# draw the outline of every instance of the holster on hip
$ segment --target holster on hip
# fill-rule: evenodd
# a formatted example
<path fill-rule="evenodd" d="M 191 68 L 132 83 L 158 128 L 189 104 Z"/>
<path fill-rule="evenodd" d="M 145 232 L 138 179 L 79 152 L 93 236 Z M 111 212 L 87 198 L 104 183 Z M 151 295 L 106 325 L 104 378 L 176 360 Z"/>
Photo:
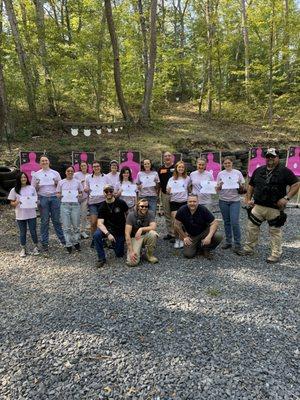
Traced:
<path fill-rule="evenodd" d="M 268 220 L 268 223 L 270 227 L 282 227 L 285 223 L 287 219 L 287 215 L 284 211 L 280 211 L 280 215 L 275 218 L 271 220 Z"/>
<path fill-rule="evenodd" d="M 247 207 L 246 210 L 247 210 L 248 218 L 254 225 L 259 226 L 261 225 L 263 221 L 262 221 L 258 218 L 252 213 L 252 207 Z"/>

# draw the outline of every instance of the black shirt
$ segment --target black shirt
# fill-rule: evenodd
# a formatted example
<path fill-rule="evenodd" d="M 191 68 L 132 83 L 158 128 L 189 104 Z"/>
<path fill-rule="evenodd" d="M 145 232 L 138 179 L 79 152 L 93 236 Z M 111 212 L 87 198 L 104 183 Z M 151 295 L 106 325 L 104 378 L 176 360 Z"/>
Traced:
<path fill-rule="evenodd" d="M 151 224 L 150 223 L 155 221 L 155 214 L 151 211 L 148 210 L 147 214 L 144 216 L 139 215 L 137 211 L 130 211 L 127 217 L 126 224 L 132 226 L 131 237 L 134 237 L 138 229 L 142 227 L 147 227 Z"/>
<path fill-rule="evenodd" d="M 273 208 L 278 208 L 276 204 L 278 200 L 286 196 L 287 191 L 286 187 L 298 182 L 297 178 L 291 170 L 284 166 L 279 165 L 272 170 L 268 170 L 266 166 L 262 166 L 257 168 L 254 172 L 251 178 L 249 183 L 254 189 L 253 195 L 255 204 Z"/>
<path fill-rule="evenodd" d="M 114 203 L 108 203 L 105 201 L 100 204 L 98 215 L 98 219 L 104 219 L 104 224 L 108 230 L 112 235 L 122 236 L 125 235 L 126 212 L 128 211 L 128 207 L 124 200 L 119 199 L 115 199 Z"/>
<path fill-rule="evenodd" d="M 196 236 L 204 232 L 215 219 L 213 215 L 205 206 L 199 205 L 193 215 L 188 206 L 184 205 L 178 210 L 175 218 L 182 223 L 187 233 L 192 236 Z"/>
<path fill-rule="evenodd" d="M 163 193 L 166 193 L 166 188 L 168 181 L 173 175 L 174 169 L 174 165 L 172 165 L 169 167 L 162 166 L 158 169 L 158 173 L 160 181 L 160 186 Z"/>

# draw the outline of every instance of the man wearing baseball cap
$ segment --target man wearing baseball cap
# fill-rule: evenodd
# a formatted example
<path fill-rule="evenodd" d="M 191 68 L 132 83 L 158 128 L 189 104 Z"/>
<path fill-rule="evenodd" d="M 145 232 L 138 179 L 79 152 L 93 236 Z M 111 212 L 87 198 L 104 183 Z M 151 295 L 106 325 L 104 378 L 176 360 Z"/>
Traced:
<path fill-rule="evenodd" d="M 100 268 L 104 266 L 106 262 L 106 256 L 103 245 L 103 239 L 106 238 L 110 241 L 114 250 L 116 257 L 123 257 L 124 253 L 125 233 L 126 213 L 127 215 L 128 207 L 124 200 L 115 198 L 113 185 L 108 184 L 105 185 L 103 190 L 105 198 L 105 201 L 100 204 L 98 214 L 97 229 L 94 235 L 94 242 L 98 257 L 96 267 Z"/>
<path fill-rule="evenodd" d="M 282 253 L 282 232 L 281 228 L 284 224 L 286 219 L 286 215 L 283 211 L 290 199 L 298 192 L 300 184 L 297 178 L 291 170 L 279 164 L 279 152 L 274 148 L 268 148 L 266 155 L 266 165 L 257 168 L 254 172 L 250 180 L 245 198 L 245 202 L 249 207 L 249 219 L 247 227 L 246 241 L 244 247 L 244 255 L 250 255 L 254 253 L 254 249 L 258 241 L 261 222 L 267 221 L 269 225 L 269 231 L 271 238 L 271 255 L 265 260 L 269 263 L 275 263 L 279 261 Z"/>

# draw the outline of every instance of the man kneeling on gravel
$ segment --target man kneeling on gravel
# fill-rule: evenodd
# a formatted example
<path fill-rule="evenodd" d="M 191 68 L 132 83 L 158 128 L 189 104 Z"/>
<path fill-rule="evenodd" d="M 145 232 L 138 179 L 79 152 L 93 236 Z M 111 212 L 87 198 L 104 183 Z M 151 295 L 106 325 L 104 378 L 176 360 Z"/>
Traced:
<path fill-rule="evenodd" d="M 125 235 L 126 242 L 128 251 L 126 264 L 132 267 L 137 266 L 140 260 L 142 247 L 144 247 L 146 251 L 145 256 L 146 260 L 151 263 L 157 263 L 158 259 L 153 254 L 155 248 L 158 235 L 156 229 L 155 216 L 153 212 L 148 210 L 148 199 L 140 199 L 137 204 L 136 210 L 129 212 L 126 220 Z"/>
<path fill-rule="evenodd" d="M 104 188 L 105 201 L 100 204 L 98 214 L 97 229 L 94 235 L 94 242 L 98 257 L 96 267 L 100 268 L 104 266 L 106 262 L 106 257 L 103 244 L 103 239 L 107 238 L 111 244 L 117 258 L 123 257 L 124 253 L 124 245 L 125 239 L 124 234 L 126 218 L 126 214 L 128 210 L 127 204 L 122 200 L 114 197 L 114 187 L 108 183 Z"/>
<path fill-rule="evenodd" d="M 217 232 L 219 222 L 214 217 L 212 213 L 204 206 L 198 204 L 198 195 L 190 194 L 188 198 L 187 205 L 182 206 L 177 212 L 174 227 L 176 232 L 184 243 L 184 256 L 187 258 L 192 258 L 197 254 L 201 254 L 208 259 L 212 259 L 213 257 L 211 250 L 216 248 L 222 240 L 222 235 Z"/>

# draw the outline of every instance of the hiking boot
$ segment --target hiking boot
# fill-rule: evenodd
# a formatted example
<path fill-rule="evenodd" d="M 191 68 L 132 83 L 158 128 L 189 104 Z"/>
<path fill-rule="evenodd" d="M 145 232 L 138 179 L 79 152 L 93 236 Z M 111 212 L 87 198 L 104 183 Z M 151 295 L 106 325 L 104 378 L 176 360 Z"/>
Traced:
<path fill-rule="evenodd" d="M 246 250 L 244 249 L 242 250 L 240 255 L 243 256 L 251 256 L 255 253 L 254 252 L 253 250 Z"/>
<path fill-rule="evenodd" d="M 67 246 L 66 249 L 70 255 L 72 252 L 72 246 Z"/>
<path fill-rule="evenodd" d="M 74 247 L 76 250 L 76 251 L 80 252 L 81 251 L 81 247 L 79 243 L 78 243 L 74 245 Z"/>
<path fill-rule="evenodd" d="M 158 259 L 153 255 L 153 249 L 151 249 L 147 248 L 146 250 L 145 257 L 147 261 L 153 264 L 156 263 L 158 263 Z"/>
<path fill-rule="evenodd" d="M 244 251 L 243 251 L 241 247 L 237 246 L 235 248 L 234 246 L 233 252 L 238 255 L 241 256 L 243 256 Z"/>
<path fill-rule="evenodd" d="M 223 250 L 228 249 L 232 247 L 232 244 L 230 243 L 226 243 L 222 245 L 221 248 L 221 249 L 225 249 Z"/>
<path fill-rule="evenodd" d="M 213 260 L 214 257 L 211 251 L 207 249 L 203 249 L 203 257 L 209 260 Z"/>
<path fill-rule="evenodd" d="M 105 266 L 106 262 L 106 260 L 104 259 L 101 259 L 97 260 L 97 261 L 95 265 L 96 268 L 101 268 Z"/>
<path fill-rule="evenodd" d="M 280 258 L 281 257 L 273 256 L 272 255 L 270 256 L 266 259 L 267 264 L 268 263 L 275 263 L 279 262 Z"/>

